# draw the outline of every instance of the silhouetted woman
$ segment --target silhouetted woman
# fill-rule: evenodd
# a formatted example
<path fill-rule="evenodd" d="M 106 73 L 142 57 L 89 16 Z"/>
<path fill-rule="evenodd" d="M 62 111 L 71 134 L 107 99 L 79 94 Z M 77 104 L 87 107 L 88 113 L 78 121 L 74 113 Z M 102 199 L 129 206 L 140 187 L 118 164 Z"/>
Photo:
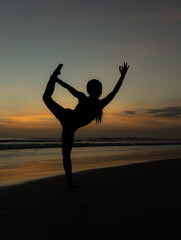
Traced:
<path fill-rule="evenodd" d="M 94 119 L 97 122 L 101 122 L 102 118 L 102 111 L 105 106 L 109 104 L 119 90 L 129 67 L 124 61 L 124 65 L 119 67 L 120 72 L 121 76 L 114 89 L 104 99 L 98 100 L 102 93 L 102 86 L 101 82 L 95 79 L 90 80 L 87 84 L 87 91 L 89 95 L 88 97 L 83 93 L 78 91 L 69 85 L 58 78 L 57 76 L 61 74 L 61 71 L 63 64 L 60 64 L 55 70 L 51 76 L 43 96 L 43 99 L 46 105 L 49 109 L 60 122 L 62 126 L 62 146 L 63 164 L 65 171 L 68 186 L 73 187 L 75 186 L 72 181 L 72 172 L 71 155 L 71 151 L 73 146 L 74 138 L 75 131 L 80 128 L 91 123 Z M 78 99 L 78 103 L 74 110 L 64 108 L 58 104 L 52 99 L 52 95 L 55 87 L 55 83 L 57 83 L 68 90 L 72 95 Z"/>

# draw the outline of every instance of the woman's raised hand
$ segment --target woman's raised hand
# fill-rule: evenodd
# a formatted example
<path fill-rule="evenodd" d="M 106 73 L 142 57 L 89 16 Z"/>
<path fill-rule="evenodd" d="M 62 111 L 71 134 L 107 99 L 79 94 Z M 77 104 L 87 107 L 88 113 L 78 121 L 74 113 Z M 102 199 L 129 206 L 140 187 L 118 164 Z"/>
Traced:
<path fill-rule="evenodd" d="M 121 75 L 125 75 L 127 72 L 129 68 L 129 65 L 128 64 L 124 62 L 124 65 L 123 66 L 119 66 L 119 68 Z"/>

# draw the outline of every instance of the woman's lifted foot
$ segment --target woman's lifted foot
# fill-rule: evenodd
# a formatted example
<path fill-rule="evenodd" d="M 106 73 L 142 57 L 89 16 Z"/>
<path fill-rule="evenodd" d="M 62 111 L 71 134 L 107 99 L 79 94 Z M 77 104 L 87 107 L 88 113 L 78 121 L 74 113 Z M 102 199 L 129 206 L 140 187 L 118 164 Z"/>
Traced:
<path fill-rule="evenodd" d="M 61 70 L 60 72 L 61 68 L 62 70 L 63 64 L 59 64 L 58 66 L 54 71 L 52 75 L 55 76 L 57 76 L 61 74 Z"/>

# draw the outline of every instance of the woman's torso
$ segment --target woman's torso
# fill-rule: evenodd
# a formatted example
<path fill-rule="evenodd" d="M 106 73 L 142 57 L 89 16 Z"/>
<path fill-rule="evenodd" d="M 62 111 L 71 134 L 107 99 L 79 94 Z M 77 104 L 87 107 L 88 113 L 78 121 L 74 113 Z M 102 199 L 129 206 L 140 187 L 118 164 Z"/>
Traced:
<path fill-rule="evenodd" d="M 84 98 L 79 100 L 79 102 L 73 111 L 74 111 L 74 119 L 76 127 L 77 128 L 79 128 L 84 126 L 88 124 L 94 120 L 98 115 L 102 113 L 102 109 L 101 107 L 100 100 L 96 98 L 93 98 L 85 96 Z"/>

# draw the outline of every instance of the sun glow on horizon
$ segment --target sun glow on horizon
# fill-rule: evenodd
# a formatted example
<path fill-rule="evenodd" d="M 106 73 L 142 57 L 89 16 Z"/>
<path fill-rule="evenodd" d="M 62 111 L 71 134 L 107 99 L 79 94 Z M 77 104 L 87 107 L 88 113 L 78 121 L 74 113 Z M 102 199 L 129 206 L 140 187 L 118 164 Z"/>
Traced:
<path fill-rule="evenodd" d="M 78 132 L 78 136 L 85 136 L 98 135 L 103 136 L 118 135 L 127 132 L 128 136 L 138 135 L 140 131 L 143 134 L 147 132 L 156 131 L 166 132 L 171 129 L 178 129 L 178 136 L 181 128 L 181 123 L 180 118 L 176 118 L 156 116 L 152 114 L 145 113 L 141 113 L 134 111 L 126 111 L 125 108 L 121 112 L 117 111 L 113 111 L 107 110 L 103 113 L 103 120 L 101 124 L 96 124 L 94 120 L 90 125 L 80 129 Z M 11 130 L 13 135 L 16 133 L 23 135 L 23 131 L 25 135 L 41 137 L 42 136 L 57 136 L 57 131 L 59 136 L 61 136 L 60 133 L 63 130 L 58 120 L 50 113 L 38 113 L 36 114 L 24 114 L 14 115 L 2 118 L 0 122 L 0 129 L 9 133 L 9 137 L 11 137 Z M 45 133 L 41 132 L 44 131 Z"/>

